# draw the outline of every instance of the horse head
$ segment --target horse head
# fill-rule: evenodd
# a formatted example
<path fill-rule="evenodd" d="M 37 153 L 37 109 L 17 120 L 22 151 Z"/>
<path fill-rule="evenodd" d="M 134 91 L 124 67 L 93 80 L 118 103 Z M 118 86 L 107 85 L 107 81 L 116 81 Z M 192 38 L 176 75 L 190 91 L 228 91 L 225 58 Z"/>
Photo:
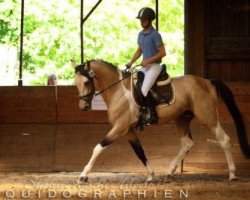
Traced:
<path fill-rule="evenodd" d="M 87 111 L 91 109 L 91 104 L 93 96 L 95 92 L 95 89 L 93 81 L 94 75 L 93 70 L 90 69 L 90 62 L 86 62 L 86 63 L 80 65 L 76 65 L 76 63 L 72 60 L 71 59 L 71 63 L 75 70 L 75 79 L 74 81 L 77 87 L 79 94 L 80 99 L 79 102 L 79 108 L 82 110 Z"/>

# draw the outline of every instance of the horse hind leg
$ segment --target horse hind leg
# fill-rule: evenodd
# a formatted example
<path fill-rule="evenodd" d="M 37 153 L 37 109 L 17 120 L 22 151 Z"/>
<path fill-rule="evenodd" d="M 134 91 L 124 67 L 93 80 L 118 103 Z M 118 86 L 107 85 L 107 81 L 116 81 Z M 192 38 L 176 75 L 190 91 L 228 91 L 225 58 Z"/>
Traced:
<path fill-rule="evenodd" d="M 179 153 L 176 157 L 172 162 L 169 167 L 167 171 L 167 178 L 173 177 L 173 175 L 176 170 L 178 166 L 181 162 L 192 147 L 194 144 L 194 142 L 193 142 L 190 130 L 190 125 L 192 118 L 193 120 L 193 115 L 184 115 L 176 119 L 176 123 L 178 130 L 180 133 L 182 137 L 181 138 L 181 149 Z"/>
<path fill-rule="evenodd" d="M 230 137 L 226 134 L 224 130 L 221 126 L 219 122 L 218 121 L 217 125 L 211 128 L 211 131 L 215 134 L 216 138 L 220 145 L 223 150 L 224 150 L 226 157 L 228 165 L 229 173 L 229 180 L 231 181 L 239 179 L 235 176 L 235 172 L 236 168 L 234 163 L 232 154 L 231 150 Z"/>
<path fill-rule="evenodd" d="M 195 115 L 203 125 L 204 125 L 215 135 L 218 142 L 221 147 L 224 151 L 226 156 L 227 161 L 229 170 L 229 180 L 236 180 L 237 178 L 235 175 L 235 166 L 232 155 L 231 151 L 230 138 L 225 132 L 221 126 L 219 119 L 217 105 L 217 100 L 216 93 L 213 91 L 214 94 L 208 95 L 207 96 L 203 101 L 196 100 L 195 102 L 197 102 L 195 105 L 194 111 Z"/>

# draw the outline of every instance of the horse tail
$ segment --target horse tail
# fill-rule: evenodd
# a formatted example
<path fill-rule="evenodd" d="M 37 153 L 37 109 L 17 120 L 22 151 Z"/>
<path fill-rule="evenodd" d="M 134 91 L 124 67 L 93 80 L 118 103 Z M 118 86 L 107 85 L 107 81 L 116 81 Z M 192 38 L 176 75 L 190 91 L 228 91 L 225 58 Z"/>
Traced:
<path fill-rule="evenodd" d="M 236 125 L 238 139 L 241 150 L 247 160 L 248 159 L 250 158 L 250 147 L 248 143 L 248 139 L 247 137 L 245 124 L 243 120 L 243 117 L 237 106 L 232 92 L 226 84 L 219 80 L 211 80 L 212 85 L 214 85 L 218 94 L 226 105 Z"/>

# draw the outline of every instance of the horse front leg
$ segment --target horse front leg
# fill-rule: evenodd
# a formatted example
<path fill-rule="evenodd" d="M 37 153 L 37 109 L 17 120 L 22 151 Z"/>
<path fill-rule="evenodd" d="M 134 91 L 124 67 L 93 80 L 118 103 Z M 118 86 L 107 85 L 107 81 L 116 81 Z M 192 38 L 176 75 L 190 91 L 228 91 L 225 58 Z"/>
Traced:
<path fill-rule="evenodd" d="M 126 137 L 128 141 L 132 147 L 137 156 L 142 162 L 146 169 L 148 175 L 147 182 L 152 182 L 154 174 L 154 172 L 150 166 L 148 161 L 146 157 L 143 149 L 138 137 L 137 136 L 134 130 L 134 128 L 130 128 L 127 134 L 126 133 Z"/>
<path fill-rule="evenodd" d="M 110 131 L 100 143 L 96 145 L 94 149 L 91 157 L 88 163 L 84 168 L 83 172 L 80 175 L 77 182 L 80 184 L 84 182 L 87 182 L 88 178 L 88 173 L 90 172 L 94 165 L 96 161 L 96 160 L 101 153 L 105 150 L 107 146 L 114 142 L 114 140 L 125 133 L 126 133 L 126 130 L 122 129 L 118 127 L 116 128 L 117 127 L 113 128 Z"/>
<path fill-rule="evenodd" d="M 88 178 L 87 174 L 90 172 L 93 167 L 95 162 L 97 158 L 107 146 L 102 145 L 102 142 L 98 143 L 100 144 L 97 144 L 93 150 L 93 152 L 91 158 L 88 163 L 84 168 L 83 172 L 81 173 L 79 179 L 78 177 L 78 182 L 79 184 L 83 182 L 87 182 Z"/>

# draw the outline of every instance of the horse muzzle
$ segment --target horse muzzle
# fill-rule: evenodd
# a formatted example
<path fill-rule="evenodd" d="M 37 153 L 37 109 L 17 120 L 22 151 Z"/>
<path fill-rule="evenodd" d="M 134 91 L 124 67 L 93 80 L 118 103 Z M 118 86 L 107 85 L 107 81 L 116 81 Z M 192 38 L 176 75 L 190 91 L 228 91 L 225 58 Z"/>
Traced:
<path fill-rule="evenodd" d="M 87 111 L 91 109 L 91 104 L 85 101 L 81 100 L 79 102 L 79 109 L 84 110 L 82 111 Z"/>

